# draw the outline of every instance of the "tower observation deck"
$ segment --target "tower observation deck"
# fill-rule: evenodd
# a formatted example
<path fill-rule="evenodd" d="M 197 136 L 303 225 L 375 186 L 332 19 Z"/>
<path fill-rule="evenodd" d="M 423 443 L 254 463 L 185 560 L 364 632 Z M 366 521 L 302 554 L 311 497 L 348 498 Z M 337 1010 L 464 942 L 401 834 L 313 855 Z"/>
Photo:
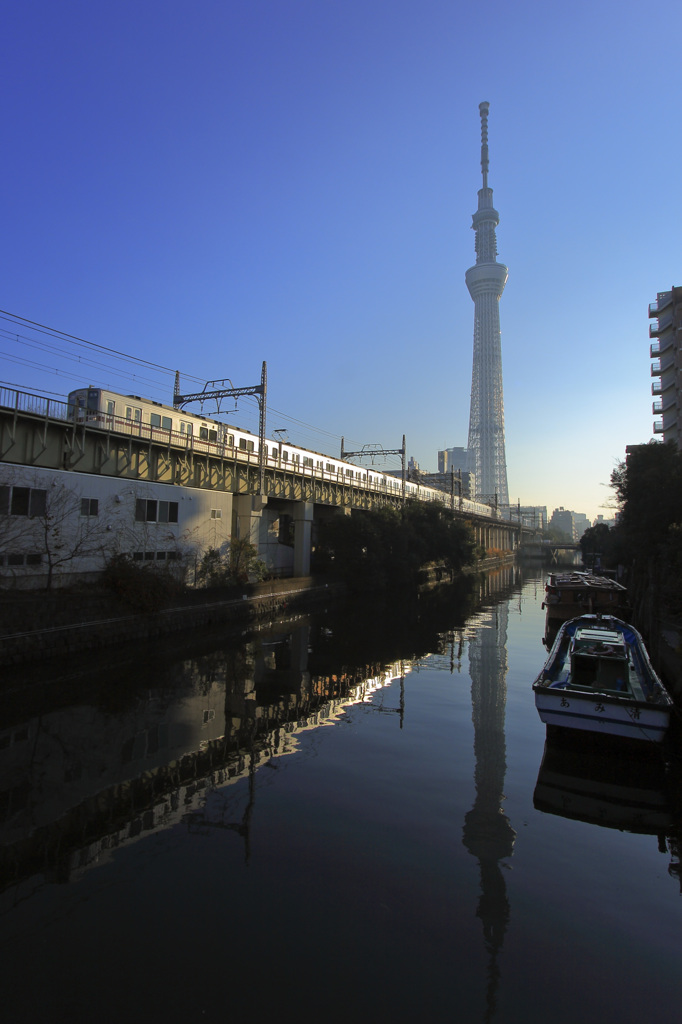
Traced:
<path fill-rule="evenodd" d="M 488 187 L 488 101 L 479 105 L 481 121 L 481 153 L 482 187 L 478 192 L 478 208 L 474 216 L 476 263 L 465 272 L 466 285 L 475 305 L 473 358 L 468 447 L 473 456 L 477 492 L 487 498 L 496 498 L 500 505 L 509 503 L 506 465 L 499 301 L 507 281 L 508 268 L 497 261 L 496 227 L 499 223 L 499 213 L 493 208 L 492 189 Z"/>

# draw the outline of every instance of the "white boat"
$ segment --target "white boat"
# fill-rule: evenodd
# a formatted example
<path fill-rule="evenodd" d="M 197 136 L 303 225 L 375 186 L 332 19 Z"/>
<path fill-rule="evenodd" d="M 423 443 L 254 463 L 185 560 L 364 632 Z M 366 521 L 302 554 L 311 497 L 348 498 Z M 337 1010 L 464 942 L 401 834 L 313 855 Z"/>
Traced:
<path fill-rule="evenodd" d="M 533 684 L 536 706 L 541 720 L 548 726 L 555 726 L 656 743 L 662 741 L 669 726 L 672 701 L 651 664 L 641 636 L 631 625 L 613 616 L 583 615 L 564 623 L 559 630 L 543 670 Z"/>

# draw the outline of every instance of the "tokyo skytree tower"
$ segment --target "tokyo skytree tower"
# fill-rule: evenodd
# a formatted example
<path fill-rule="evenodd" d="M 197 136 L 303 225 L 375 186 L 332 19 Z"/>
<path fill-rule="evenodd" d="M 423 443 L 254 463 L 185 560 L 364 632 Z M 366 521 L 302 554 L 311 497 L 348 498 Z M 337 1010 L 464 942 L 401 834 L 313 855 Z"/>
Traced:
<path fill-rule="evenodd" d="M 497 261 L 496 227 L 499 223 L 499 213 L 493 208 L 492 189 L 488 187 L 488 101 L 479 104 L 481 123 L 481 151 L 482 187 L 478 192 L 478 210 L 472 217 L 475 234 L 476 264 L 465 272 L 466 285 L 475 304 L 473 362 L 468 447 L 472 455 L 472 468 L 476 475 L 476 490 L 479 495 L 496 500 L 501 505 L 509 505 L 506 465 L 499 301 L 508 278 L 508 268 Z"/>

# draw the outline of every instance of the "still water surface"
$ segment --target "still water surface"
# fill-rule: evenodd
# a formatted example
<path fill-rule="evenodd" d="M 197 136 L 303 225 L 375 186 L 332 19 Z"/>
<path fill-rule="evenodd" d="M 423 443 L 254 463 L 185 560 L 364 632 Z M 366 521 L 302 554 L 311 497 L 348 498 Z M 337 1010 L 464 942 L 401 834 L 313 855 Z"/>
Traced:
<path fill-rule="evenodd" d="M 2 790 L 0 927 L 4 1018 L 13 1022 L 208 1021 L 289 1019 L 323 1021 L 583 1022 L 673 1020 L 682 1012 L 679 771 L 650 761 L 546 745 L 529 686 L 544 661 L 542 579 L 513 569 L 489 578 L 482 586 L 425 598 L 405 616 L 385 609 L 333 611 L 235 641 L 196 640 L 175 651 L 131 651 L 116 664 L 81 665 L 59 680 L 36 671 L 5 683 L 0 724 Z"/>

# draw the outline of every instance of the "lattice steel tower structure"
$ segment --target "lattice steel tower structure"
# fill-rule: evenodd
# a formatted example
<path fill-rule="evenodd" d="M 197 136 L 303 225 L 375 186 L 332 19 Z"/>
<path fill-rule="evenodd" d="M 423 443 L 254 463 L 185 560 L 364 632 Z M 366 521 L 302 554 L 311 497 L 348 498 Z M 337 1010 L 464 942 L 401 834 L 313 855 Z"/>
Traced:
<path fill-rule="evenodd" d="M 477 493 L 487 498 L 494 498 L 501 506 L 509 503 L 506 465 L 499 301 L 508 278 L 508 268 L 497 261 L 496 227 L 499 223 L 499 213 L 493 208 L 492 189 L 488 187 L 488 101 L 479 105 L 481 121 L 481 153 L 482 187 L 478 192 L 478 210 L 472 217 L 475 234 L 476 264 L 466 271 L 466 284 L 475 305 L 473 360 L 468 446 L 473 458 Z"/>

